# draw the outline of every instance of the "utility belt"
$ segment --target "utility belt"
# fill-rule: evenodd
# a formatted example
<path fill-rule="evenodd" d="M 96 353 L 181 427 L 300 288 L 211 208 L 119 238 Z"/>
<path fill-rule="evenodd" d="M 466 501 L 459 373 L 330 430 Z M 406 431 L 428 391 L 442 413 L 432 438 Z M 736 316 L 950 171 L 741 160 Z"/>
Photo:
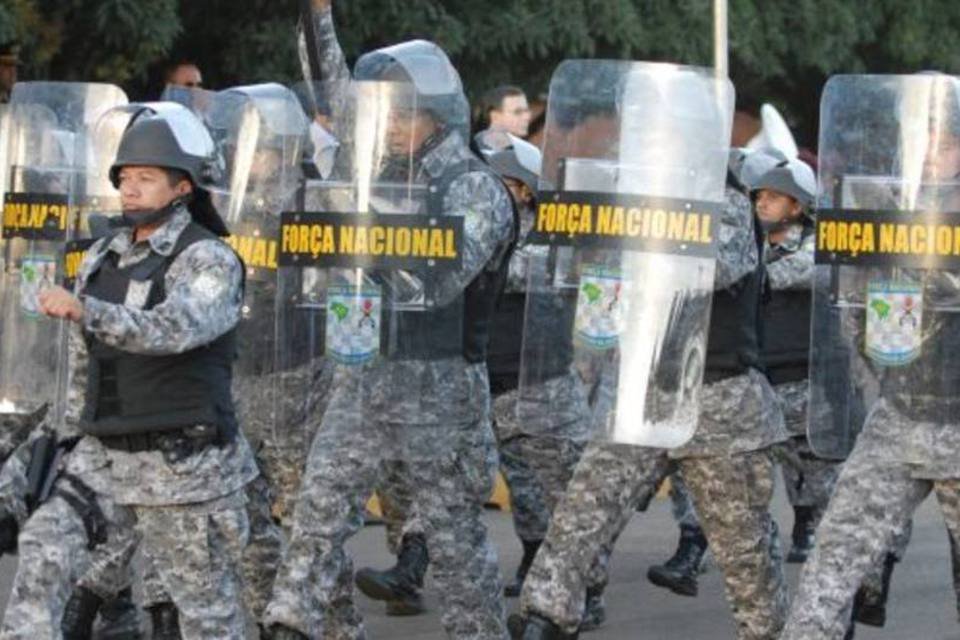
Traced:
<path fill-rule="evenodd" d="M 178 462 L 210 446 L 222 447 L 232 442 L 233 438 L 224 430 L 215 425 L 198 425 L 167 430 L 133 434 L 105 436 L 98 437 L 100 441 L 106 448 L 133 453 L 160 451 L 168 462 Z"/>

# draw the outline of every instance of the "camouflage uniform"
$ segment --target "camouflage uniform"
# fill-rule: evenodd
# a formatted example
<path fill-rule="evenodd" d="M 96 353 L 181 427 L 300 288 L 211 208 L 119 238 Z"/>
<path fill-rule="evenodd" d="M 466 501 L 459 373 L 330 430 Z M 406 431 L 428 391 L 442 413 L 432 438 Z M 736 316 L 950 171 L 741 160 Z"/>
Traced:
<path fill-rule="evenodd" d="M 351 601 L 352 566 L 342 547 L 345 540 L 362 525 L 364 501 L 382 477 L 386 463 L 437 450 L 436 457 L 405 465 L 430 553 L 431 564 L 444 606 L 443 625 L 453 637 L 500 638 L 505 634 L 496 557 L 480 518 L 482 505 L 492 487 L 496 457 L 489 421 L 488 385 L 485 367 L 454 358 L 432 361 L 396 361 L 358 371 L 342 367 L 335 372 L 333 394 L 310 453 L 289 548 L 264 619 L 267 624 L 282 623 L 312 637 L 357 637 L 361 628 Z M 468 173 L 453 181 L 444 202 L 446 211 L 468 211 L 462 272 L 442 285 L 448 298 L 474 278 L 509 234 L 510 206 L 503 188 L 485 173 Z M 468 153 L 458 135 L 452 134 L 424 157 L 423 165 L 439 172 Z M 342 612 L 321 620 L 320 611 L 331 608 Z M 358 415 L 358 408 L 369 407 L 373 417 Z M 410 381 L 420 381 L 418 390 L 407 391 Z M 367 401 L 360 395 L 373 393 Z"/>
<path fill-rule="evenodd" d="M 6 460 L 20 444 L 27 440 L 34 429 L 42 420 L 46 412 L 45 406 L 33 414 L 0 414 L 0 463 Z"/>
<path fill-rule="evenodd" d="M 549 619 L 566 632 L 572 633 L 579 628 L 585 611 L 587 590 L 602 591 L 607 582 L 607 562 L 617 539 L 635 511 L 636 503 L 650 500 L 669 469 L 669 462 L 661 450 L 604 442 L 591 442 L 586 448 L 555 508 L 548 532 L 525 580 L 521 597 L 521 609 L 525 615 L 535 614 Z"/>
<path fill-rule="evenodd" d="M 76 485 L 62 476 L 54 481 L 51 497 L 32 518 L 26 501 L 28 467 L 34 442 L 39 438 L 53 433 L 45 420 L 37 425 L 28 439 L 17 447 L 0 470 L 0 511 L 13 515 L 21 532 L 18 542 L 20 563 L 28 563 L 37 558 L 44 558 L 45 563 L 30 570 L 15 581 L 18 592 L 10 598 L 4 620 L 10 623 L 2 629 L 3 637 L 60 637 L 60 621 L 65 604 L 75 586 L 83 587 L 109 602 L 132 583 L 129 563 L 139 541 L 128 512 L 114 508 L 94 517 L 96 524 L 105 527 L 104 539 L 98 542 L 91 539 L 88 524 L 69 500 L 84 503 L 85 499 Z M 61 464 L 62 469 L 79 470 L 90 469 L 90 463 L 82 460 L 83 451 L 67 453 Z M 59 542 L 56 550 L 49 547 L 49 539 Z M 110 631 L 115 634 L 123 630 L 111 625 Z M 131 618 L 118 621 L 129 624 Z"/>
<path fill-rule="evenodd" d="M 960 439 L 954 426 L 920 421 L 906 416 L 886 400 L 880 400 L 871 412 L 841 473 L 832 499 L 817 531 L 818 542 L 804 568 L 783 640 L 842 638 L 846 630 L 854 594 L 861 581 L 873 568 L 881 565 L 885 554 L 908 524 L 915 509 L 931 492 L 935 492 L 951 536 L 955 539 L 960 531 L 960 471 L 957 467 L 957 453 L 960 449 Z"/>
<path fill-rule="evenodd" d="M 770 447 L 787 437 L 771 386 L 761 374 L 751 369 L 747 373 L 705 385 L 701 392 L 701 412 L 698 430 L 687 446 L 671 451 L 599 442 L 590 443 L 575 470 L 566 493 L 556 508 L 547 537 L 528 575 L 521 599 L 521 611 L 550 619 L 568 634 L 576 630 L 583 614 L 586 592 L 603 587 L 605 576 L 600 558 L 610 550 L 630 519 L 636 504 L 651 497 L 674 464 L 688 485 L 702 527 L 725 578 L 725 584 L 740 639 L 775 638 L 786 614 L 786 594 L 774 521 L 767 510 L 774 486 Z M 729 188 L 720 228 L 720 243 L 715 288 L 724 289 L 757 269 L 758 253 L 752 229 L 750 202 L 740 193 Z M 602 413 L 614 385 L 602 376 L 595 413 Z"/>
<path fill-rule="evenodd" d="M 249 541 L 244 550 L 242 568 L 245 605 L 253 617 L 260 618 L 270 597 L 275 576 L 283 557 L 285 542 L 281 524 L 289 528 L 309 441 L 306 426 L 318 421 L 307 422 L 301 415 L 289 428 L 274 424 L 274 382 L 278 375 L 284 378 L 284 384 L 298 386 L 313 385 L 312 396 L 319 396 L 317 408 L 322 412 L 329 381 L 323 366 L 318 369 L 305 366 L 282 374 L 249 375 L 234 380 L 234 396 L 238 402 L 238 417 L 242 428 L 249 441 L 255 445 L 255 457 L 261 474 L 246 487 L 247 513 L 250 525 Z M 282 412 L 287 419 L 294 417 L 290 410 Z"/>
<path fill-rule="evenodd" d="M 404 535 L 422 534 L 422 528 L 415 512 L 415 493 L 411 477 L 406 464 L 400 461 L 383 461 L 381 473 L 381 478 L 376 489 L 386 530 L 386 542 L 389 553 L 399 555 Z"/>
<path fill-rule="evenodd" d="M 683 528 L 700 528 L 700 523 L 689 490 L 683 477 L 679 470 L 675 469 L 670 473 L 669 478 L 671 483 L 670 488 L 669 495 L 671 502 L 671 512 L 676 523 Z"/>
<path fill-rule="evenodd" d="M 806 438 L 808 381 L 783 382 L 775 387 L 787 429 L 791 436 L 782 446 L 783 455 L 781 468 L 790 504 L 795 507 L 800 506 L 813 508 L 814 526 L 820 520 L 832 493 L 840 468 L 838 462 L 818 458 L 811 449 Z M 768 282 L 775 296 L 777 291 L 809 289 L 813 283 L 815 235 L 803 235 L 803 225 L 797 224 L 790 227 L 784 240 L 775 245 L 769 245 L 765 254 Z M 778 327 L 767 326 L 767 334 L 777 331 Z"/>
<path fill-rule="evenodd" d="M 589 428 L 586 391 L 578 375 L 571 371 L 566 374 L 542 382 L 535 388 L 527 388 L 522 395 L 515 388 L 495 396 L 493 405 L 494 425 L 500 453 L 500 465 L 509 487 L 514 528 L 519 538 L 527 542 L 540 541 L 545 537 L 553 509 L 562 494 L 585 447 Z M 519 235 L 509 263 L 505 293 L 522 295 L 527 289 L 528 266 L 532 259 L 546 257 L 548 246 L 526 244 L 526 238 L 533 226 L 535 213 L 530 207 L 520 206 L 519 211 Z M 529 318 L 546 323 L 552 321 L 552 315 L 533 312 Z M 549 300 L 534 298 L 532 304 L 549 304 Z"/>
<path fill-rule="evenodd" d="M 859 594 L 867 603 L 883 602 L 885 559 L 882 554 L 879 562 L 870 567 L 861 582 Z M 893 542 L 887 552 L 897 564 L 902 561 L 912 536 L 912 520 L 908 520 L 904 527 L 893 534 Z M 953 563 L 953 570 L 954 590 L 958 588 L 956 573 L 956 552 L 953 548 L 951 535 L 951 559 Z"/>
<path fill-rule="evenodd" d="M 284 388 L 288 393 L 287 397 L 276 399 L 284 404 L 280 414 L 287 423 L 272 425 L 257 436 L 259 444 L 256 454 L 258 464 L 272 491 L 272 512 L 274 517 L 288 533 L 292 525 L 293 515 L 310 446 L 318 429 L 329 398 L 334 368 L 323 358 L 315 358 L 300 366 L 275 374 L 260 382 L 259 387 Z M 282 380 L 278 385 L 273 382 L 274 378 Z M 247 427 L 244 432 L 251 433 Z"/>
<path fill-rule="evenodd" d="M 500 456 L 500 466 L 510 491 L 511 514 L 515 532 L 521 540 L 531 542 L 543 540 L 549 526 L 552 512 L 563 493 L 577 463 L 584 450 L 584 442 L 566 437 L 522 434 L 506 439 L 500 437 L 498 445 Z M 508 421 L 516 422 L 514 392 L 497 398 L 494 405 L 497 427 Z M 508 404 L 513 405 L 505 409 L 501 405 Z"/>
<path fill-rule="evenodd" d="M 184 638 L 242 638 L 244 631 L 238 564 L 248 531 L 243 488 L 257 473 L 247 440 L 240 435 L 223 447 L 208 446 L 179 460 L 168 462 L 160 451 L 130 452 L 104 447 L 96 437 L 82 437 L 67 459 L 63 470 L 86 484 L 111 527 L 121 523 L 133 525 L 179 612 Z M 115 347 L 139 353 L 181 352 L 210 341 L 236 324 L 240 308 L 240 262 L 222 242 L 200 241 L 186 249 L 172 264 L 166 276 L 167 299 L 149 312 L 84 297 L 84 328 Z M 52 615 L 59 625 L 58 611 L 78 576 L 65 569 L 52 576 L 50 557 L 63 562 L 87 544 L 80 517 L 68 513 L 63 499 L 56 496 L 39 508 L 23 528 L 19 565 L 1 637 L 21 637 L 24 621 Z M 133 244 L 128 230 L 89 249 L 78 275 L 77 291 L 82 293 L 94 265 L 109 251 L 118 253 L 120 266 L 141 261 L 153 251 L 168 255 L 190 221 L 191 215 L 181 207 L 145 242 Z M 67 430 L 75 433 L 86 384 L 86 347 L 77 327 L 71 327 Z M 71 521 L 71 536 L 67 540 L 59 533 Z"/>
<path fill-rule="evenodd" d="M 470 364 L 459 356 L 435 360 L 383 360 L 359 367 L 336 367 L 330 400 L 309 455 L 290 540 L 264 619 L 266 625 L 282 624 L 314 638 L 355 638 L 364 635 L 362 623 L 352 601 L 353 579 L 352 563 L 343 545 L 362 525 L 365 499 L 378 484 L 386 461 L 416 461 L 406 465 L 443 610 L 442 623 L 448 634 L 455 638 L 501 639 L 506 637 L 505 615 L 495 549 L 490 543 L 481 517 L 483 504 L 492 487 L 497 460 L 490 420 L 489 385 L 484 363 Z M 485 172 L 467 172 L 452 179 L 442 200 L 443 213 L 465 216 L 461 267 L 434 280 L 436 305 L 453 303 L 509 240 L 513 211 L 505 187 Z M 436 178 L 471 156 L 464 140 L 453 130 L 423 152 L 417 167 L 417 181 Z M 324 80 L 345 79 L 349 76 L 333 25 L 329 7 L 314 13 L 314 27 L 325 71 Z"/>

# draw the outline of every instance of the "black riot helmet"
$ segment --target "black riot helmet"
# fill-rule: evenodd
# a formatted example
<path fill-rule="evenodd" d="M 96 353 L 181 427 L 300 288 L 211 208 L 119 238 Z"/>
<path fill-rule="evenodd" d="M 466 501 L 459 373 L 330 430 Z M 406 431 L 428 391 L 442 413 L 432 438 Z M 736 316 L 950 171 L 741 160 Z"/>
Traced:
<path fill-rule="evenodd" d="M 542 155 L 540 149 L 528 142 L 507 133 L 509 146 L 499 151 L 484 154 L 484 158 L 492 169 L 502 177 L 514 179 L 524 183 L 533 195 L 537 193 L 542 161 Z"/>
<path fill-rule="evenodd" d="M 182 105 L 170 101 L 132 105 L 132 114 L 120 141 L 116 157 L 109 171 L 110 182 L 119 189 L 119 171 L 125 166 L 150 166 L 181 171 L 188 176 L 194 187 L 193 194 L 186 204 L 195 221 L 219 236 L 228 236 L 229 232 L 212 203 L 208 189 L 222 181 L 223 161 L 208 130 L 196 115 Z"/>
<path fill-rule="evenodd" d="M 445 52 L 436 44 L 423 40 L 413 40 L 367 53 L 359 58 L 354 69 L 354 80 L 359 81 L 410 83 L 415 93 L 418 108 L 428 111 L 441 127 L 450 130 L 459 130 L 466 141 L 469 128 L 469 109 L 459 74 L 450 62 Z"/>
<path fill-rule="evenodd" d="M 116 188 L 119 184 L 119 170 L 125 166 L 152 166 L 180 170 L 187 174 L 195 187 L 203 189 L 219 182 L 222 176 L 222 163 L 210 133 L 200 120 L 187 107 L 171 102 L 138 104 L 139 110 L 133 114 L 121 139 L 115 160 L 110 169 L 110 179 Z"/>

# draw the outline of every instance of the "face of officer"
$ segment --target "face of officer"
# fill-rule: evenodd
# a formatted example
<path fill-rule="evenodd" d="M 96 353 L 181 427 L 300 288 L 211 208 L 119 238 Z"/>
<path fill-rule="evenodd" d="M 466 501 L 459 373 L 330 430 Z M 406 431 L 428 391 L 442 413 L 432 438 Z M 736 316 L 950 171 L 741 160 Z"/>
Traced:
<path fill-rule="evenodd" d="M 527 185 L 521 181 L 510 177 L 504 177 L 503 179 L 515 201 L 518 205 L 531 207 L 534 199 L 534 195 Z"/>
<path fill-rule="evenodd" d="M 192 192 L 192 185 L 188 179 L 177 177 L 172 173 L 160 167 L 142 166 L 124 166 L 119 173 L 119 189 L 123 211 L 155 211 L 168 205 L 175 199 Z"/>
<path fill-rule="evenodd" d="M 502 101 L 499 109 L 490 109 L 490 127 L 497 130 L 505 131 L 522 138 L 527 135 L 531 117 L 531 112 L 525 95 L 507 95 Z"/>
<path fill-rule="evenodd" d="M 430 114 L 421 110 L 399 110 L 391 112 L 389 118 L 386 139 L 390 155 L 401 156 L 417 152 L 423 145 L 438 129 L 438 125 Z"/>
<path fill-rule="evenodd" d="M 789 195 L 770 189 L 762 189 L 757 192 L 756 199 L 756 209 L 758 217 L 764 226 L 770 228 L 783 227 L 799 220 L 802 214 L 802 208 L 799 202 Z"/>
<path fill-rule="evenodd" d="M 171 71 L 166 82 L 171 85 L 193 88 L 201 88 L 203 84 L 202 74 L 197 66 L 189 63 L 179 65 Z"/>

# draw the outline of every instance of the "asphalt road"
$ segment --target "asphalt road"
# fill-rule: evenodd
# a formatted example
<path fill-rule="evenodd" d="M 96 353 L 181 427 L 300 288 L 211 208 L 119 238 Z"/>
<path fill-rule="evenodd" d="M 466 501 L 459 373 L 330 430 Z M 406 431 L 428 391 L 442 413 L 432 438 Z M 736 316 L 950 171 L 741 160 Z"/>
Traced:
<path fill-rule="evenodd" d="M 714 567 L 701 577 L 699 597 L 693 598 L 675 596 L 646 582 L 645 571 L 650 564 L 664 561 L 673 552 L 677 533 L 666 501 L 656 501 L 646 514 L 637 514 L 620 540 L 612 565 L 611 584 L 607 592 L 608 620 L 603 627 L 582 637 L 592 640 L 642 639 L 647 640 L 725 640 L 734 638 L 733 627 L 719 573 Z M 930 498 L 918 511 L 911 545 L 903 563 L 898 565 L 894 577 L 886 627 L 883 631 L 860 626 L 857 635 L 858 640 L 927 640 L 960 639 L 960 630 L 951 582 L 947 536 L 936 502 Z M 413 618 L 387 618 L 381 605 L 357 595 L 367 623 L 369 637 L 400 640 L 438 640 L 446 638 L 440 627 L 436 597 L 432 593 L 428 595 L 429 614 Z M 498 545 L 503 576 L 511 575 L 520 556 L 520 547 L 513 534 L 508 513 L 491 512 L 486 516 L 489 528 Z M 358 567 L 366 565 L 385 566 L 393 560 L 385 550 L 382 527 L 371 526 L 364 529 L 349 545 Z M 0 597 L 6 602 L 16 566 L 15 557 L 0 561 Z M 778 490 L 774 507 L 783 532 L 789 532 L 793 520 L 782 490 Z M 799 574 L 795 565 L 787 565 L 792 589 Z"/>

